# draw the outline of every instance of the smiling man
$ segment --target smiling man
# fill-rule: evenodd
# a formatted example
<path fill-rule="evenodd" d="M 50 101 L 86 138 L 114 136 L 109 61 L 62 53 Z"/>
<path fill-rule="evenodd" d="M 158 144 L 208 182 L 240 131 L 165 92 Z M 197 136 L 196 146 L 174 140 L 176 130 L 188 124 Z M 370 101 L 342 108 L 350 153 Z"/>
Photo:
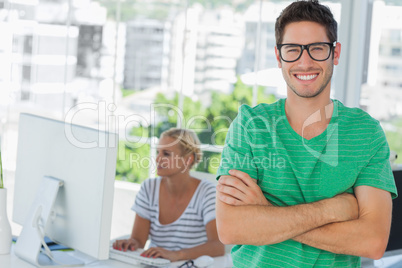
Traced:
<path fill-rule="evenodd" d="M 376 259 L 381 258 L 387 246 L 391 223 L 392 199 L 398 196 L 389 162 L 389 148 L 379 122 L 360 109 L 345 107 L 340 101 L 330 99 L 331 80 L 334 66 L 339 64 L 341 45 L 337 40 L 337 24 L 330 10 L 316 1 L 295 1 L 282 11 L 276 22 L 276 58 L 287 84 L 287 97 L 272 104 L 261 104 L 255 107 L 242 106 L 228 133 L 218 174 L 217 199 L 216 205 L 218 234 L 222 243 L 233 244 L 232 256 L 235 267 L 360 267 L 360 256 Z"/>

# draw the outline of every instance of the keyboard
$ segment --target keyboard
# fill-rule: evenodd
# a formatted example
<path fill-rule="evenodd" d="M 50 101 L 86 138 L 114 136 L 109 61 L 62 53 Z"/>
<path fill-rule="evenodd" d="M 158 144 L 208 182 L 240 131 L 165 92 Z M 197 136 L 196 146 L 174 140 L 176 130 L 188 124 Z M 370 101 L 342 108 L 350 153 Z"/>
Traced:
<path fill-rule="evenodd" d="M 135 265 L 141 264 L 146 265 L 160 267 L 165 267 L 170 265 L 171 261 L 167 259 L 159 258 L 152 258 L 144 257 L 140 255 L 143 252 L 140 250 L 133 251 L 127 250 L 126 252 L 114 249 L 111 245 L 109 253 L 109 258 L 130 264 Z"/>

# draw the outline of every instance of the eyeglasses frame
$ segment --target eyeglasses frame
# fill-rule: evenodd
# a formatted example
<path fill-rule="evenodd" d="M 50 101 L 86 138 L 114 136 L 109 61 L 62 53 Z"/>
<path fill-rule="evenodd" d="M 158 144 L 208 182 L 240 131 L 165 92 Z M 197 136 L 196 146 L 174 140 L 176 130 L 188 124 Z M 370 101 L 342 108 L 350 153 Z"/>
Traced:
<path fill-rule="evenodd" d="M 177 267 L 180 268 L 191 268 L 195 267 L 194 265 L 194 261 L 192 260 L 187 260 L 186 262 L 179 266 Z"/>
<path fill-rule="evenodd" d="M 277 47 L 280 58 L 285 62 L 291 63 L 296 61 L 299 60 L 302 55 L 304 50 L 306 50 L 311 59 L 315 60 L 316 61 L 325 61 L 330 57 L 331 53 L 336 46 L 337 42 L 337 41 L 332 42 L 334 43 L 326 42 L 317 42 L 305 45 L 295 44 L 293 43 L 277 44 Z M 328 55 L 328 57 L 322 60 L 318 60 L 313 58 L 311 55 L 309 50 L 310 46 L 314 45 L 318 45 L 316 44 L 326 44 L 330 46 L 330 52 Z M 294 60 L 289 61 L 283 59 L 281 51 L 281 47 L 286 46 L 284 45 L 288 45 L 297 46 L 301 48 L 301 50 L 300 55 Z"/>

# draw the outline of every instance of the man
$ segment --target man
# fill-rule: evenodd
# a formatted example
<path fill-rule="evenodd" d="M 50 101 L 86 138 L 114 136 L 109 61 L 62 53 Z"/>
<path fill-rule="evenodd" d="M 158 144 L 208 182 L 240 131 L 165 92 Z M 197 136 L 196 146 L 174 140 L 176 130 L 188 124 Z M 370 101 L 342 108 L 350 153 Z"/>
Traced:
<path fill-rule="evenodd" d="M 337 40 L 337 25 L 330 10 L 315 0 L 294 2 L 283 11 L 276 21 L 275 30 L 277 44 L 275 51 L 277 60 L 287 84 L 287 98 L 270 105 L 261 104 L 253 108 L 245 105 L 240 108 L 239 113 L 229 129 L 218 174 L 219 178 L 216 209 L 218 233 L 221 241 L 226 244 L 236 244 L 231 251 L 234 267 L 360 267 L 360 256 L 376 259 L 381 258 L 387 246 L 391 222 L 392 200 L 397 194 L 389 162 L 389 148 L 379 123 L 360 109 L 346 107 L 338 101 L 329 99 L 333 67 L 339 63 L 341 45 Z"/>

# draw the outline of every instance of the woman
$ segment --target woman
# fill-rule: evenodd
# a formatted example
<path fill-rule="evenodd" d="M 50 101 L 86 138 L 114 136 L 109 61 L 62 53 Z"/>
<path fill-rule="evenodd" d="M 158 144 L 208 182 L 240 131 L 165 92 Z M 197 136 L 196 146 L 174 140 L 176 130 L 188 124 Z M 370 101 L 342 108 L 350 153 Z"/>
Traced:
<path fill-rule="evenodd" d="M 136 216 L 131 236 L 128 240 L 118 240 L 113 244 L 113 248 L 125 251 L 144 247 L 149 235 L 150 241 L 150 248 L 141 254 L 147 257 L 160 257 L 174 261 L 190 259 L 194 259 L 202 255 L 219 256 L 224 254 L 224 246 L 218 239 L 215 216 L 215 187 L 212 183 L 205 180 L 200 180 L 190 176 L 190 169 L 201 160 L 202 153 L 200 149 L 200 143 L 196 134 L 190 130 L 180 129 L 171 129 L 162 133 L 160 138 L 156 160 L 158 177 L 144 181 L 132 208 L 136 212 Z"/>

